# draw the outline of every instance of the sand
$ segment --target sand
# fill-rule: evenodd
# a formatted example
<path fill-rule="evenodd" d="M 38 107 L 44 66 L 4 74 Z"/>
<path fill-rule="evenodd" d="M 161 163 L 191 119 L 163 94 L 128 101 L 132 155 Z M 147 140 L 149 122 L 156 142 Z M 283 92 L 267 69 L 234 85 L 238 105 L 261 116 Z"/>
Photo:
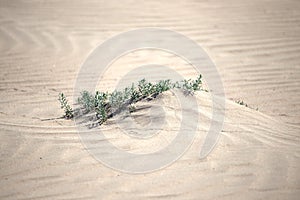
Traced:
<path fill-rule="evenodd" d="M 0 2 L 0 103 L 0 199 L 200 199 L 298 199 L 300 194 L 300 44 L 300 2 L 293 0 L 269 0 L 187 1 L 90 1 L 7 1 Z M 186 153 L 178 160 L 166 168 L 150 173 L 134 175 L 113 170 L 100 163 L 85 150 L 73 121 L 60 119 L 44 120 L 63 116 L 57 100 L 58 92 L 64 92 L 72 100 L 73 90 L 77 75 L 81 65 L 92 50 L 107 39 L 121 32 L 144 27 L 157 27 L 170 29 L 181 33 L 192 39 L 202 46 L 215 64 L 222 79 L 226 96 L 226 113 L 223 128 L 216 148 L 205 159 L 199 160 L 199 151 L 211 121 L 211 101 L 209 93 L 197 92 L 195 96 L 201 109 L 195 108 L 189 112 L 198 114 L 201 123 L 198 127 L 195 140 Z M 189 65 L 173 55 L 162 52 L 145 50 L 126 55 L 112 65 L 98 88 L 112 90 L 122 76 L 136 66 L 152 63 L 166 64 L 171 66 L 186 77 L 194 77 L 195 73 Z M 114 119 L 102 127 L 114 133 L 110 137 L 115 145 L 128 151 L 153 150 L 161 146 L 144 146 L 148 144 L 127 143 L 122 134 L 117 134 Z M 172 127 L 174 132 L 178 129 L 176 121 L 178 105 L 174 104 L 166 109 L 167 126 Z M 153 107 L 164 102 L 172 102 L 172 94 L 168 93 L 145 106 Z M 145 112 L 140 112 L 136 120 L 143 125 L 152 116 Z M 235 103 L 239 98 L 247 103 L 249 108 Z M 171 133 L 170 129 L 164 127 L 163 134 Z M 153 76 L 159 76 L 159 71 L 153 71 Z M 159 145 L 167 145 L 171 139 Z"/>

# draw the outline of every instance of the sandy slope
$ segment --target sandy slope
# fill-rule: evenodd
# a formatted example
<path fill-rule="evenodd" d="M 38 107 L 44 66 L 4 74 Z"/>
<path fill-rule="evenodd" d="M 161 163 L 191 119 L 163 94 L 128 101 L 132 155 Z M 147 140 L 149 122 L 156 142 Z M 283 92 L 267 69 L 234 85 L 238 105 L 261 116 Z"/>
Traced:
<path fill-rule="evenodd" d="M 0 103 L 0 199 L 164 199 L 277 199 L 296 199 L 300 194 L 300 86 L 300 3 L 294 0 L 284 1 L 255 1 L 230 0 L 226 1 L 121 1 L 43 1 L 0 1 L 0 8 Z M 201 44 L 216 64 L 221 75 L 226 93 L 226 117 L 221 137 L 215 150 L 204 160 L 198 160 L 199 150 L 211 120 L 210 96 L 206 93 L 196 93 L 200 109 L 191 110 L 192 113 L 199 113 L 200 124 L 194 143 L 185 155 L 171 166 L 153 173 L 140 175 L 129 175 L 112 170 L 97 162 L 83 147 L 72 121 L 60 120 L 43 120 L 63 115 L 57 103 L 57 94 L 62 91 L 71 97 L 78 70 L 82 63 L 93 48 L 110 37 L 120 32 L 148 26 L 168 28 L 182 33 Z M 153 62 L 170 65 L 186 77 L 192 77 L 196 74 L 188 65 L 175 57 L 162 52 L 147 52 L 143 51 L 128 55 L 116 62 L 98 87 L 113 89 L 118 80 L 133 67 Z M 144 146 L 128 143 L 121 137 L 116 134 L 111 136 L 116 145 L 127 150 L 138 151 Z M 166 110 L 169 125 L 176 132 L 176 111 L 179 106 L 173 105 Z M 148 106 L 172 101 L 172 94 L 166 94 Z M 146 123 L 147 119 L 155 117 L 141 111 L 140 123 Z M 242 99 L 253 108 L 247 108 L 233 102 L 237 99 Z M 114 130 L 113 121 L 104 128 Z M 154 71 L 152 76 L 159 76 L 159 72 Z M 166 128 L 165 134 L 171 133 Z"/>

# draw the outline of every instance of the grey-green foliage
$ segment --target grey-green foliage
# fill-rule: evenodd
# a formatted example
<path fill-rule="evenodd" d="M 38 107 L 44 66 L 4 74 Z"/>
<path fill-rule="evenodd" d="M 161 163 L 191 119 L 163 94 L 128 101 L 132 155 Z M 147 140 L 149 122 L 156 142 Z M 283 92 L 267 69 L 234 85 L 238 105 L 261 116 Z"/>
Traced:
<path fill-rule="evenodd" d="M 130 113 L 135 112 L 136 111 L 136 107 L 133 105 L 129 105 L 128 109 Z"/>
<path fill-rule="evenodd" d="M 99 122 L 100 124 L 106 121 L 107 119 L 107 111 L 106 107 L 108 104 L 107 100 L 108 98 L 108 94 L 107 92 L 103 93 L 103 92 L 96 91 L 96 93 L 94 97 L 94 111 L 95 109 L 97 119 L 99 119 Z"/>
<path fill-rule="evenodd" d="M 240 105 L 245 105 L 243 106 L 248 107 L 248 103 L 247 105 L 243 100 L 237 100 L 236 103 L 238 103 Z"/>
<path fill-rule="evenodd" d="M 201 74 L 196 78 L 198 79 L 192 80 L 193 79 L 184 80 L 183 79 L 181 88 L 185 90 L 185 92 L 190 93 L 188 94 L 192 94 L 196 91 L 200 90 L 202 85 L 202 81 L 201 78 L 202 78 Z"/>
<path fill-rule="evenodd" d="M 155 91 L 155 85 L 149 82 L 148 82 L 144 79 L 143 79 L 139 81 L 138 84 L 138 90 L 141 96 L 144 97 L 148 96 L 154 93 Z"/>
<path fill-rule="evenodd" d="M 95 102 L 95 99 L 92 94 L 87 91 L 83 91 L 82 93 L 81 91 L 81 95 L 77 100 L 78 104 L 79 104 L 84 108 L 86 112 L 89 112 L 93 110 Z"/>
<path fill-rule="evenodd" d="M 83 109 L 84 113 L 95 112 L 100 124 L 104 122 L 109 118 L 127 108 L 130 112 L 134 112 L 135 108 L 132 104 L 144 99 L 151 97 L 150 99 L 154 98 L 158 95 L 164 92 L 174 88 L 180 88 L 184 90 L 187 94 L 193 94 L 194 92 L 202 89 L 201 75 L 194 80 L 189 79 L 178 82 L 172 83 L 171 80 L 161 80 L 156 83 L 149 82 L 144 79 L 140 80 L 137 85 L 132 84 L 131 87 L 127 87 L 121 91 L 114 91 L 111 93 L 105 92 L 101 92 L 97 91 L 94 95 L 87 91 L 83 91 L 78 99 L 78 104 L 80 105 L 80 109 Z M 60 100 L 61 104 L 64 109 L 66 118 L 70 118 L 74 117 L 74 113 L 63 94 L 60 94 Z"/>
<path fill-rule="evenodd" d="M 135 88 L 134 84 L 132 84 L 132 86 L 130 90 L 130 98 L 133 102 L 137 102 L 141 96 L 140 95 L 139 91 Z"/>
<path fill-rule="evenodd" d="M 74 114 L 73 116 L 73 110 L 69 104 L 64 94 L 62 93 L 59 94 L 59 99 L 58 99 L 61 105 L 61 107 L 64 111 L 65 113 L 64 117 L 68 119 L 73 118 Z"/>
<path fill-rule="evenodd" d="M 173 85 L 169 79 L 167 80 L 160 80 L 155 86 L 155 92 L 159 94 L 163 92 L 167 91 L 173 88 L 174 88 L 174 83 Z"/>
<path fill-rule="evenodd" d="M 249 105 L 242 100 L 239 99 L 235 101 L 237 104 L 253 109 L 255 109 L 257 111 L 258 111 L 258 107 L 255 108 Z"/>

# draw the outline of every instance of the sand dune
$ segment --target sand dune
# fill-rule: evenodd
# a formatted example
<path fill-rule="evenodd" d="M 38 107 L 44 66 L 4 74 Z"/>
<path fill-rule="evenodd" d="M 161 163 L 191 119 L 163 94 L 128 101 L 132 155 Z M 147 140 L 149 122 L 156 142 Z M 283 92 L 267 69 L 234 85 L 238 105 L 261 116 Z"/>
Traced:
<path fill-rule="evenodd" d="M 182 199 L 297 199 L 300 194 L 300 56 L 300 3 L 294 0 L 282 1 L 257 0 L 253 1 L 232 0 L 224 1 L 123 1 L 111 1 L 1 1 L 0 6 L 0 140 L 0 199 Z M 199 124 L 193 144 L 181 158 L 166 168 L 150 173 L 135 175 L 115 171 L 98 162 L 86 150 L 82 144 L 73 120 L 53 119 L 63 115 L 58 104 L 57 97 L 59 92 L 65 92 L 72 102 L 73 89 L 80 66 L 95 47 L 114 35 L 121 32 L 144 27 L 160 27 L 180 32 L 200 44 L 215 63 L 222 79 L 226 96 L 226 114 L 222 132 L 216 147 L 207 158 L 199 160 L 199 151 L 211 122 L 211 93 L 197 92 L 195 95 L 199 108 L 190 109 L 190 114 L 199 113 Z M 142 126 L 162 116 L 149 113 L 147 109 L 163 105 L 166 118 L 165 127 L 160 135 L 164 139 L 149 140 L 142 143 L 130 142 L 118 131 L 117 118 L 113 118 L 101 128 L 107 131 L 107 137 L 113 144 L 127 151 L 137 152 L 154 151 L 169 143 L 178 130 L 179 108 L 173 98 L 172 93 L 165 93 L 153 102 L 141 102 L 142 109 L 135 114 L 135 120 Z M 142 50 L 125 55 L 111 65 L 110 69 L 98 85 L 99 89 L 113 90 L 123 76 L 135 67 L 153 63 L 169 66 L 185 77 L 192 78 L 196 73 L 188 63 L 169 53 L 151 50 Z M 235 103 L 239 98 L 247 103 L 249 108 Z M 159 71 L 152 70 L 151 75 L 156 78 L 161 75 Z M 128 80 L 141 78 L 132 74 Z M 132 133 L 140 133 L 137 127 Z"/>

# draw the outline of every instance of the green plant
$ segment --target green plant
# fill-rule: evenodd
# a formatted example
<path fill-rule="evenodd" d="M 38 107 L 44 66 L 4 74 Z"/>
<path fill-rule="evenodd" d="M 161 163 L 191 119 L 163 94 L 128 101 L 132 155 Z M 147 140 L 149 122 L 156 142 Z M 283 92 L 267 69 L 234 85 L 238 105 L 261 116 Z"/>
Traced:
<path fill-rule="evenodd" d="M 202 79 L 202 75 L 200 74 L 195 80 L 187 79 L 189 80 L 183 80 L 182 83 L 181 87 L 180 85 L 177 87 L 184 89 L 187 94 L 192 94 L 196 91 L 199 90 L 201 90 L 202 82 L 201 77 Z"/>
<path fill-rule="evenodd" d="M 202 82 L 201 80 L 202 76 L 200 75 L 194 80 L 189 79 L 178 82 L 172 83 L 171 80 L 161 80 L 156 83 L 149 82 L 144 79 L 140 80 L 137 85 L 132 84 L 131 87 L 127 87 L 121 91 L 113 91 L 112 93 L 96 91 L 95 95 L 87 91 L 81 92 L 80 97 L 76 100 L 80 107 L 77 109 L 83 110 L 83 112 L 74 112 L 62 92 L 60 95 L 59 101 L 61 102 L 61 108 L 64 108 L 66 118 L 71 118 L 75 115 L 80 115 L 80 113 L 86 114 L 89 113 L 94 112 L 99 123 L 100 124 L 104 123 L 108 119 L 117 114 L 126 108 L 128 108 L 129 112 L 133 112 L 137 109 L 131 104 L 133 104 L 144 99 L 150 100 L 154 98 L 158 95 L 164 92 L 174 88 L 180 88 L 184 90 L 188 94 L 194 94 L 195 91 L 202 90 Z"/>
<path fill-rule="evenodd" d="M 69 104 L 64 94 L 62 93 L 59 94 L 59 99 L 58 99 L 61 105 L 61 107 L 64 111 L 65 112 L 64 117 L 68 119 L 69 119 L 74 117 L 73 110 Z"/>
<path fill-rule="evenodd" d="M 108 118 L 107 110 L 106 110 L 105 106 L 100 106 L 95 108 L 96 116 L 99 121 L 100 124 L 104 123 Z"/>
<path fill-rule="evenodd" d="M 248 103 L 247 105 L 243 100 L 236 100 L 235 102 L 240 105 L 245 105 L 243 106 L 248 107 Z"/>
<path fill-rule="evenodd" d="M 136 111 L 136 107 L 133 105 L 129 105 L 128 109 L 130 113 L 135 112 Z"/>
<path fill-rule="evenodd" d="M 101 124 L 107 120 L 107 113 L 106 106 L 108 105 L 107 101 L 108 97 L 108 93 L 107 92 L 105 93 L 97 91 L 94 97 L 94 109 L 96 113 L 96 117 L 99 121 L 100 125 Z"/>
<path fill-rule="evenodd" d="M 93 102 L 94 102 L 94 107 L 96 108 L 100 106 L 104 106 L 107 102 L 108 94 L 107 92 L 105 93 L 97 91 L 96 91 Z"/>
<path fill-rule="evenodd" d="M 149 82 L 148 82 L 144 79 L 143 79 L 139 81 L 138 84 L 138 90 L 140 94 L 142 97 L 146 97 L 154 93 L 155 91 L 155 85 Z"/>
<path fill-rule="evenodd" d="M 91 94 L 87 91 L 83 91 L 82 93 L 81 91 L 81 96 L 77 99 L 77 103 L 83 106 L 83 107 L 87 112 L 91 112 L 89 111 L 93 110 L 95 103 L 95 99 L 92 94 Z"/>
<path fill-rule="evenodd" d="M 174 88 L 174 83 L 173 85 L 169 79 L 167 80 L 160 80 L 155 86 L 155 91 L 158 95 L 159 94 L 163 92 L 167 91 L 173 88 Z"/>
<path fill-rule="evenodd" d="M 125 98 L 124 100 L 123 93 L 120 91 L 116 91 L 112 92 L 109 96 L 109 103 L 113 108 L 117 109 L 121 107 L 124 102 Z"/>
<path fill-rule="evenodd" d="M 237 104 L 247 107 L 251 109 L 255 109 L 257 112 L 259 110 L 258 107 L 255 108 L 249 105 L 242 100 L 239 99 L 235 101 Z"/>

